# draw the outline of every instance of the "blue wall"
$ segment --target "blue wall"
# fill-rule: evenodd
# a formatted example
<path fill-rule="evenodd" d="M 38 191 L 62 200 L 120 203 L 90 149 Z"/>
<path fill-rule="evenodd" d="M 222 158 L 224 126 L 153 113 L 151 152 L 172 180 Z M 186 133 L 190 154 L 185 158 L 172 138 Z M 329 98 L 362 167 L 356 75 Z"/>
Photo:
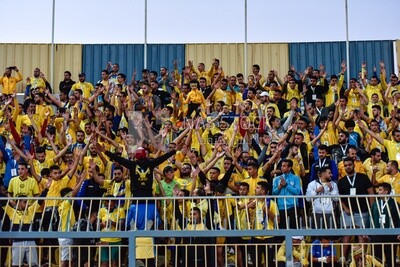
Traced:
<path fill-rule="evenodd" d="M 336 74 L 340 72 L 340 65 L 342 60 L 346 60 L 346 46 L 345 42 L 315 42 L 313 43 L 293 43 L 289 44 L 289 64 L 294 65 L 297 71 L 303 72 L 306 66 L 312 65 L 314 68 L 318 68 L 319 64 L 324 64 L 328 77 L 332 74 Z M 373 72 L 373 67 L 376 66 L 379 74 L 379 63 L 382 59 L 386 65 L 387 77 L 394 70 L 393 53 L 393 41 L 352 41 L 350 44 L 350 71 L 350 77 L 357 77 L 358 73 L 361 69 L 362 61 L 367 61 L 367 66 L 368 76 L 370 77 Z"/>
<path fill-rule="evenodd" d="M 136 68 L 137 72 L 136 79 L 140 79 L 142 70 L 144 66 L 144 45 L 140 44 L 89 44 L 87 45 L 83 45 L 83 58 L 82 62 L 87 81 L 95 83 L 100 80 L 101 70 L 105 68 L 108 62 L 118 63 L 120 67 L 120 72 L 126 74 L 128 83 L 130 80 L 134 69 Z M 185 44 L 149 44 L 147 47 L 147 69 L 159 71 L 160 67 L 164 66 L 169 69 L 173 69 L 173 62 L 176 58 L 181 62 L 185 62 Z"/>
<path fill-rule="evenodd" d="M 82 70 L 86 73 L 87 80 L 93 83 L 97 82 L 100 78 L 101 70 L 106 67 L 107 62 L 119 63 L 121 72 L 126 74 L 129 82 L 134 69 L 138 69 L 136 79 L 139 79 L 144 65 L 143 59 L 144 51 L 144 44 L 88 44 L 83 46 Z M 339 73 L 341 61 L 346 59 L 346 53 L 345 42 L 316 42 L 312 43 L 289 43 L 289 64 L 293 64 L 298 71 L 304 71 L 305 67 L 311 65 L 317 68 L 321 63 L 325 66 L 328 76 Z M 368 76 L 371 77 L 373 70 L 373 66 L 376 66 L 379 72 L 379 60 L 385 61 L 388 76 L 394 69 L 394 61 L 393 41 L 352 41 L 350 44 L 350 77 L 357 77 L 358 72 L 361 68 L 362 61 L 367 61 L 367 66 Z M 149 44 L 147 47 L 147 69 L 159 71 L 160 67 L 164 66 L 171 70 L 173 67 L 173 62 L 176 58 L 182 63 L 186 62 L 185 57 L 185 52 L 186 46 L 183 44 Z"/>

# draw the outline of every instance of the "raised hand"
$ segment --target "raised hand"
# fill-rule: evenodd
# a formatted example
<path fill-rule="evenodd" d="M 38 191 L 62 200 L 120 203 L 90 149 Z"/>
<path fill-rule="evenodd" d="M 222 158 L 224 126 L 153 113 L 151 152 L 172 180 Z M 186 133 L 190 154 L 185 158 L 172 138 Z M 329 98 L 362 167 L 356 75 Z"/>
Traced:
<path fill-rule="evenodd" d="M 362 68 L 366 68 L 367 64 L 365 61 L 361 63 L 363 64 L 362 65 L 361 64 Z"/>
<path fill-rule="evenodd" d="M 95 145 L 95 149 L 99 152 L 104 153 L 105 151 L 105 147 L 99 143 L 96 143 Z"/>

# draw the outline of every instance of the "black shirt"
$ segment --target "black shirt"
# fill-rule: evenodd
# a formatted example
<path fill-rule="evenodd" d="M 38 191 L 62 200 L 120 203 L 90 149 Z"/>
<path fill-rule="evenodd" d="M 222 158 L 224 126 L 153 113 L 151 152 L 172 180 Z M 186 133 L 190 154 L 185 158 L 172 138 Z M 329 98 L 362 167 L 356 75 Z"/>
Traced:
<path fill-rule="evenodd" d="M 108 151 L 104 152 L 111 160 L 119 163 L 130 171 L 131 189 L 132 197 L 152 197 L 153 173 L 154 169 L 163 162 L 176 153 L 177 151 L 173 150 L 159 157 L 154 159 L 136 160 L 130 160 L 117 155 Z"/>
<path fill-rule="evenodd" d="M 373 187 L 373 186 L 369 178 L 364 174 L 359 173 L 355 173 L 355 177 L 351 176 L 346 176 L 340 179 L 338 183 L 339 195 L 350 195 L 351 188 L 356 188 L 356 195 L 369 195 L 368 189 Z M 342 200 L 347 206 L 354 213 L 368 212 L 368 198 L 361 198 L 351 197 L 349 202 L 349 198 L 341 198 L 341 202 Z M 350 184 L 354 182 L 354 185 Z M 360 206 L 360 209 L 357 207 Z"/>
<path fill-rule="evenodd" d="M 71 80 L 67 81 L 64 80 L 60 82 L 59 87 L 59 91 L 63 91 L 67 93 L 68 96 L 69 94 L 69 93 L 73 85 L 74 83 L 75 85 L 75 81 Z"/>

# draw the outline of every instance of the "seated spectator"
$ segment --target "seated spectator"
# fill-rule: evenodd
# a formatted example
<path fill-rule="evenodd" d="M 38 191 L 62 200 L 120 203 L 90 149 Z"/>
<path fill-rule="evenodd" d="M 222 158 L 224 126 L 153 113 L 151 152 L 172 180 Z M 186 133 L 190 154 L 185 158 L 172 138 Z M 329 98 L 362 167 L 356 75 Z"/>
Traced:
<path fill-rule="evenodd" d="M 325 267 L 332 266 L 337 267 L 341 265 L 336 261 L 338 260 L 337 256 L 336 247 L 333 245 L 332 238 L 331 238 L 327 236 L 322 236 L 319 238 L 312 242 L 311 249 L 311 253 L 310 251 L 311 256 L 312 266 L 321 266 Z"/>
<path fill-rule="evenodd" d="M 292 237 L 293 247 L 293 252 L 292 250 L 293 258 L 293 266 L 296 267 L 304 266 L 308 266 L 309 264 L 306 246 L 305 244 L 304 237 L 302 236 L 294 236 Z M 278 267 L 285 267 L 286 265 L 286 242 L 284 241 L 280 247 L 278 251 L 275 259 L 277 263 Z"/>

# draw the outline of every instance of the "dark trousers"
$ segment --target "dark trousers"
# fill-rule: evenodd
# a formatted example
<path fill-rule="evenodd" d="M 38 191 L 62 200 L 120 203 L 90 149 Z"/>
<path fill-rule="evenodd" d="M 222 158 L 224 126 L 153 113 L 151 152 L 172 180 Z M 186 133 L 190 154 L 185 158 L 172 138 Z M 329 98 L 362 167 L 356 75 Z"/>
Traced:
<path fill-rule="evenodd" d="M 296 215 L 295 208 L 292 208 L 284 210 L 279 210 L 280 217 L 279 228 L 280 229 L 297 229 L 297 220 Z"/>
<path fill-rule="evenodd" d="M 47 207 L 45 210 L 43 217 L 42 224 L 42 230 L 45 231 L 57 231 L 58 229 L 59 216 L 58 215 L 58 207 Z M 55 256 L 56 258 L 55 251 L 57 245 L 58 247 L 58 240 L 56 239 L 51 239 L 47 238 L 43 240 L 43 245 L 46 246 L 51 246 L 51 255 L 52 259 L 50 259 L 49 254 L 49 248 L 44 247 L 43 250 L 43 255 L 45 258 L 49 257 L 49 261 L 55 262 Z"/>
<path fill-rule="evenodd" d="M 396 266 L 396 256 L 395 256 L 397 252 L 397 244 L 388 244 L 391 243 L 396 243 L 398 242 L 395 236 L 375 236 L 371 238 L 371 241 L 375 243 L 383 243 L 381 244 L 375 244 L 373 247 L 373 255 L 374 257 L 379 259 L 380 260 L 388 267 Z"/>
<path fill-rule="evenodd" d="M 9 240 L 7 239 L 1 239 L 0 244 L 1 248 L 0 249 L 0 266 L 5 266 L 7 256 L 8 248 L 10 247 Z"/>
<path fill-rule="evenodd" d="M 199 111 L 198 109 L 200 106 L 200 104 L 190 103 L 188 105 L 188 109 L 187 116 L 188 118 L 192 116 L 190 115 L 194 112 L 192 111 L 195 111 L 197 117 L 199 115 Z"/>
<path fill-rule="evenodd" d="M 266 266 L 274 266 L 274 262 L 273 260 L 275 256 L 276 246 L 277 245 L 267 245 L 269 244 L 273 244 L 275 241 L 273 237 L 264 239 L 260 239 L 256 238 L 253 237 L 251 241 L 252 245 L 249 247 L 249 251 L 251 259 L 253 262 L 253 266 L 259 267 L 262 266 L 262 262 L 264 258 L 265 265 Z M 263 256 L 264 253 L 264 257 Z"/>

